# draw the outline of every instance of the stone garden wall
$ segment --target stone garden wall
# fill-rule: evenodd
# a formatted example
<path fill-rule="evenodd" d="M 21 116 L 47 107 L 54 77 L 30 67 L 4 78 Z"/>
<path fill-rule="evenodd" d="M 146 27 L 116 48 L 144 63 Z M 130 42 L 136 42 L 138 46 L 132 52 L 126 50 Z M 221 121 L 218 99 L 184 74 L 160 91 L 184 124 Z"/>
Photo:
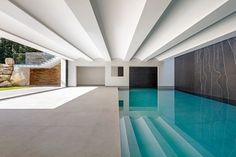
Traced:
<path fill-rule="evenodd" d="M 12 86 L 13 82 L 12 84 L 11 78 L 14 68 L 14 60 L 11 58 L 6 58 L 5 60 L 5 64 L 0 64 L 0 87 Z"/>
<path fill-rule="evenodd" d="M 54 86 L 59 86 L 60 84 L 60 64 L 57 65 L 52 68 L 49 69 L 45 68 L 40 68 L 32 69 L 24 67 L 22 67 L 15 65 L 14 67 L 14 60 L 11 58 L 6 58 L 5 60 L 5 64 L 0 64 L 0 87 L 19 86 L 30 86 L 28 85 L 35 86 L 49 86 L 47 85 Z"/>

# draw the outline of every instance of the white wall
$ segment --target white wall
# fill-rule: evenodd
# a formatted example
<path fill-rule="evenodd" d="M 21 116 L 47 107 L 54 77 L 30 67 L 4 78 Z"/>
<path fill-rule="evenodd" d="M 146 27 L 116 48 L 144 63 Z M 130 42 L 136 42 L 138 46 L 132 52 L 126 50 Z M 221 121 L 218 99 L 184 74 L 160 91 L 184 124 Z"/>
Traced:
<path fill-rule="evenodd" d="M 81 85 L 85 86 L 86 85 L 92 85 L 97 86 L 97 85 L 101 86 L 103 85 L 104 87 L 105 83 L 105 67 L 77 67 L 77 85 L 81 86 Z"/>
<path fill-rule="evenodd" d="M 106 68 L 105 73 L 105 85 L 108 86 L 129 86 L 129 66 L 125 63 L 123 63 L 118 61 L 116 62 L 112 62 L 108 63 L 107 61 L 105 68 Z M 111 74 L 111 69 L 112 71 L 111 67 L 113 66 L 123 66 L 124 68 L 124 75 L 123 77 L 113 76 Z"/>
<path fill-rule="evenodd" d="M 161 62 L 160 61 L 159 70 L 158 79 L 159 83 L 158 84 L 159 88 L 173 88 L 174 86 L 174 58 L 170 58 L 165 60 Z"/>
<path fill-rule="evenodd" d="M 110 62 L 98 61 L 90 62 L 82 60 L 78 60 L 80 61 L 69 61 L 69 76 L 68 80 L 69 82 L 69 86 L 77 86 L 77 70 L 76 70 L 78 66 L 85 67 L 95 67 L 93 66 L 104 67 L 105 65 L 105 86 L 122 86 L 126 87 L 129 86 L 129 67 L 132 66 L 136 67 L 138 66 L 149 67 L 147 66 L 154 67 L 154 66 L 158 67 L 159 63 L 158 64 L 157 60 L 152 60 L 148 62 L 144 62 L 136 61 L 125 62 L 118 60 L 117 60 Z M 123 66 L 124 68 L 124 76 L 122 77 L 115 77 L 111 76 L 111 67 L 113 66 Z"/>
<path fill-rule="evenodd" d="M 99 62 L 92 62 L 80 61 L 82 62 L 78 61 L 69 61 L 68 66 L 68 86 L 77 86 L 77 67 L 80 66 L 99 66 L 97 67 L 101 66 L 104 66 L 104 64 L 102 64 Z"/>

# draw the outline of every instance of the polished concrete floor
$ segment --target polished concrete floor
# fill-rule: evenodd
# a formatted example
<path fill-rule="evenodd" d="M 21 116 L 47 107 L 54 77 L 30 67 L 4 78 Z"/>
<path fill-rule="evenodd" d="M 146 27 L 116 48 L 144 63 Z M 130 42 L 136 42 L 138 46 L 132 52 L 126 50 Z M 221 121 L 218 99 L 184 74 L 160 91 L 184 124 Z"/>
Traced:
<path fill-rule="evenodd" d="M 58 107 L 53 109 L 0 109 L 0 156 L 3 157 L 120 157 L 119 117 L 119 113 L 117 104 L 118 98 L 118 92 L 117 88 L 112 88 L 100 87 L 89 91 Z M 0 101 L 1 106 L 2 101 Z"/>

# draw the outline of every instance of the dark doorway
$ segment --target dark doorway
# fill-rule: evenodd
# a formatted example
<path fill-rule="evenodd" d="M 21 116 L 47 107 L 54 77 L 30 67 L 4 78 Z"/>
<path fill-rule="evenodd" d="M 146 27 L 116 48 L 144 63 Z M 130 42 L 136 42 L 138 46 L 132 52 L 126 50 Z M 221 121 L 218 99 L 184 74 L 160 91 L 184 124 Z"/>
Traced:
<path fill-rule="evenodd" d="M 130 67 L 129 70 L 129 86 L 132 88 L 157 88 L 157 67 Z"/>

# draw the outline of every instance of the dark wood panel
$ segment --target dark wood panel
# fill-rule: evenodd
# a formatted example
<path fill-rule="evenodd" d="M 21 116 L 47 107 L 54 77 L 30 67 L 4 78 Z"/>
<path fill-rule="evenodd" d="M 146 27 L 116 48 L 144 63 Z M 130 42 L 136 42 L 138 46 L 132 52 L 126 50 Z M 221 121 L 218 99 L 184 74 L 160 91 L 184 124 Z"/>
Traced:
<path fill-rule="evenodd" d="M 130 67 L 129 70 L 129 86 L 132 88 L 157 88 L 157 67 Z"/>
<path fill-rule="evenodd" d="M 30 69 L 30 85 L 35 86 L 58 86 L 60 85 L 61 75 L 60 76 L 61 69 L 61 65 L 59 64 L 50 69 L 44 68 L 42 68 Z"/>
<path fill-rule="evenodd" d="M 236 105 L 236 37 L 229 39 L 207 47 L 203 48 L 182 56 L 175 58 L 175 85 L 178 90 L 184 91 L 214 99 L 228 103 Z"/>
<path fill-rule="evenodd" d="M 123 77 L 124 75 L 124 67 L 118 67 L 118 75 L 119 77 Z"/>

